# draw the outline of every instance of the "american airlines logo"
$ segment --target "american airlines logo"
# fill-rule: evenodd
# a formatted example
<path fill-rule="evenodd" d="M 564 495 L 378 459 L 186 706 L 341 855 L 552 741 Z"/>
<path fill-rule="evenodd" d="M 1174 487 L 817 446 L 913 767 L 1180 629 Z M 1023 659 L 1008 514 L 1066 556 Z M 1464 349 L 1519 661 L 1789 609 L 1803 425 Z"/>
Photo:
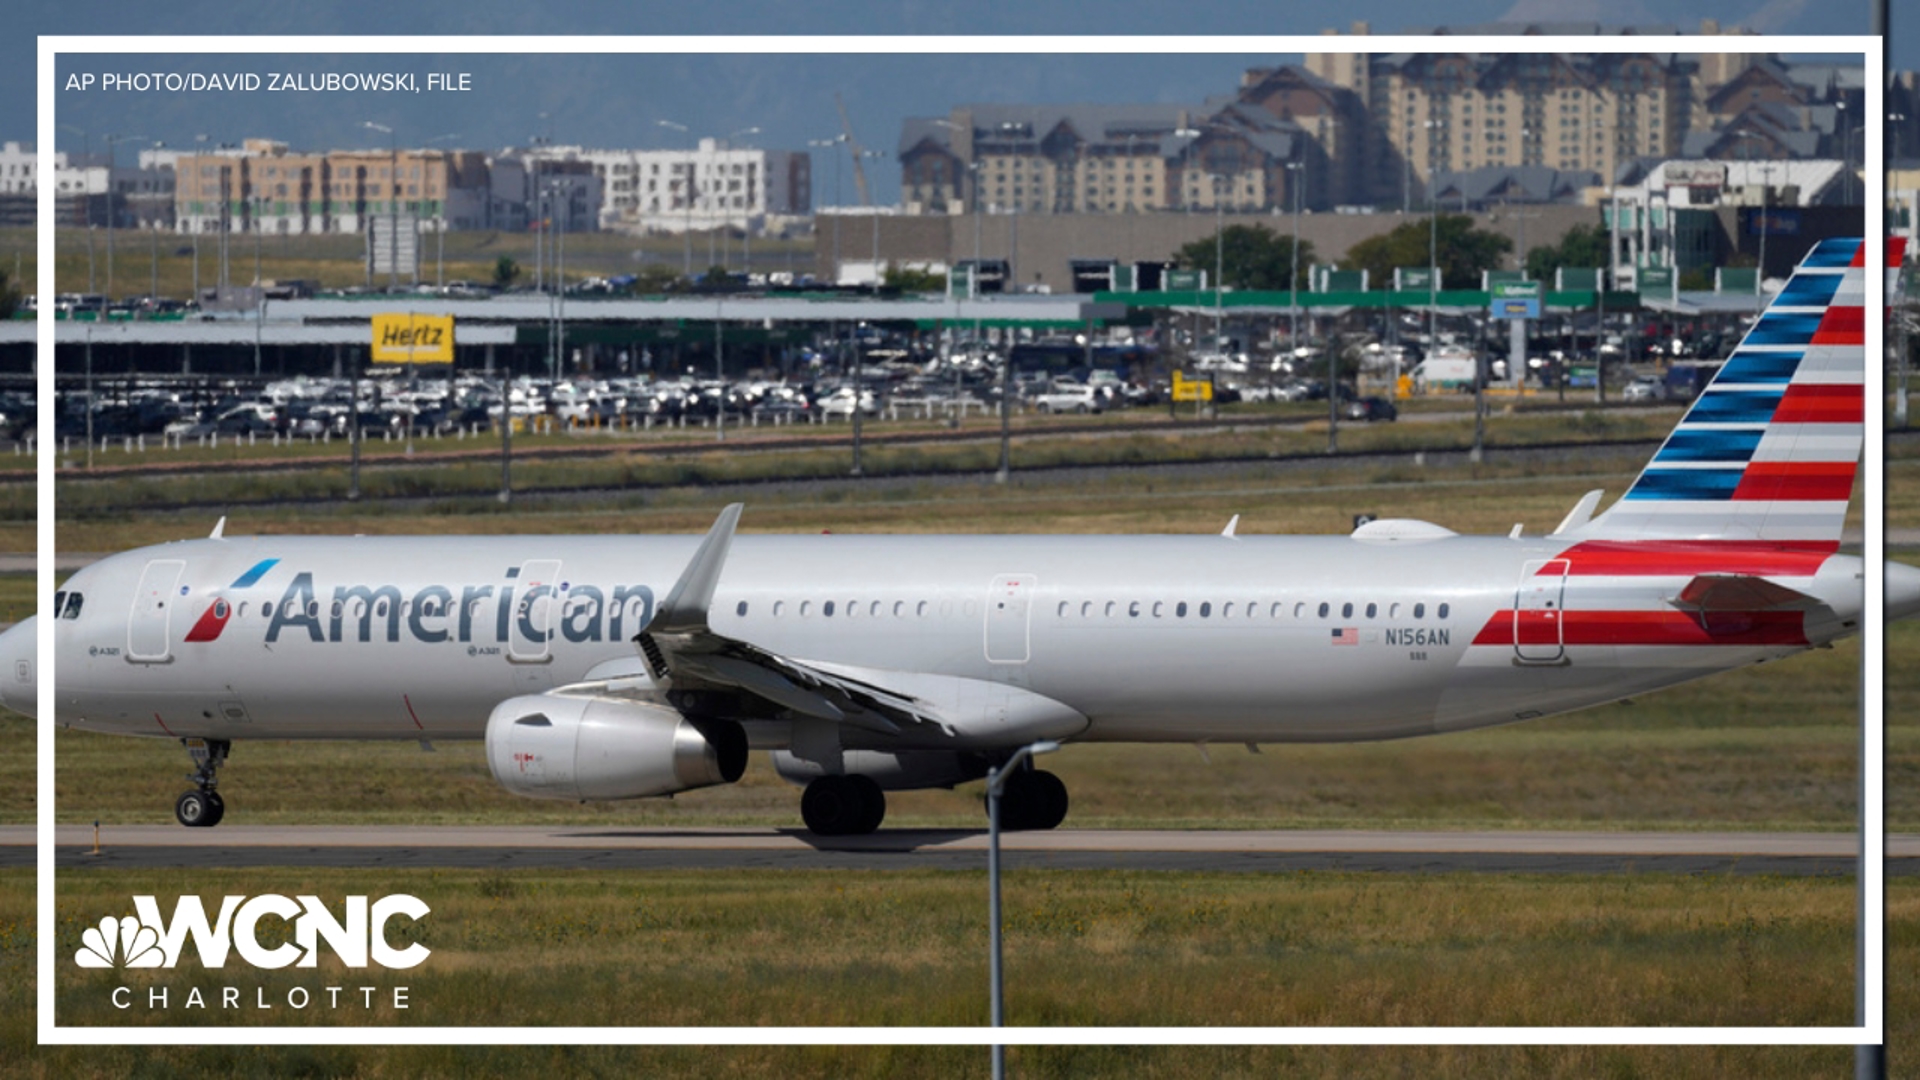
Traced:
<path fill-rule="evenodd" d="M 154 896 L 133 896 L 134 916 L 108 917 L 83 932 L 74 963 L 87 969 L 175 968 L 190 941 L 203 968 L 224 968 L 231 954 L 257 969 L 317 968 L 321 942 L 350 970 L 377 966 L 394 970 L 410 969 L 424 962 L 432 950 L 414 941 L 397 948 L 389 941 L 400 921 L 418 923 L 430 910 L 424 902 L 406 893 L 375 898 L 348 895 L 338 918 L 317 896 L 264 894 L 256 896 L 223 896 L 217 914 L 210 919 L 200 896 L 182 896 L 177 900 L 171 918 L 164 917 Z M 291 927 L 291 940 L 282 932 L 262 934 L 262 923 L 271 918 Z"/>

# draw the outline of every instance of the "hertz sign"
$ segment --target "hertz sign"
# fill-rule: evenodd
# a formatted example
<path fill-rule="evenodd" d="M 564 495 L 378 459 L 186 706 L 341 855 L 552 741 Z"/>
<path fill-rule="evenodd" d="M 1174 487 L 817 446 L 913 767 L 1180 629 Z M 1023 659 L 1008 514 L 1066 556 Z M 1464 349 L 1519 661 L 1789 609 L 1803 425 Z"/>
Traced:
<path fill-rule="evenodd" d="M 372 361 L 378 363 L 452 363 L 454 343 L 454 316 L 402 314 L 374 314 L 371 319 L 372 341 Z"/>

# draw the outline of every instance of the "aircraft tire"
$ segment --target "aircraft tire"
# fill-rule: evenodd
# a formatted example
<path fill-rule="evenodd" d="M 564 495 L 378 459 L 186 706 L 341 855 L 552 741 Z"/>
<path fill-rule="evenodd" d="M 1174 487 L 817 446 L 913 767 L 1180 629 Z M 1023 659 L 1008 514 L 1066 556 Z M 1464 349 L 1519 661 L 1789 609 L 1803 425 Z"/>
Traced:
<path fill-rule="evenodd" d="M 855 774 L 844 777 L 848 787 L 857 794 L 863 806 L 862 812 L 856 827 L 849 831 L 857 835 L 869 834 L 877 830 L 885 816 L 887 807 L 885 793 L 874 780 L 867 776 Z"/>
<path fill-rule="evenodd" d="M 215 804 L 210 797 L 213 793 L 197 790 L 191 790 L 179 796 L 175 807 L 176 819 L 185 827 L 209 827 L 219 820 L 220 812 L 215 809 Z"/>
<path fill-rule="evenodd" d="M 1053 829 L 1065 819 L 1069 803 L 1068 794 L 1064 783 L 1054 774 L 1041 770 L 1029 770 L 1010 777 L 1001 796 L 1001 828 L 1007 831 L 1037 831 Z"/>
<path fill-rule="evenodd" d="M 205 795 L 209 805 L 210 813 L 209 818 L 204 822 L 204 827 L 212 827 L 220 823 L 224 816 L 224 798 L 216 791 L 207 791 Z"/>
<path fill-rule="evenodd" d="M 874 831 L 885 812 L 884 795 L 870 778 L 859 776 L 822 776 L 810 782 L 802 796 L 801 809 L 803 820 L 809 830 L 820 836 L 856 835 Z"/>

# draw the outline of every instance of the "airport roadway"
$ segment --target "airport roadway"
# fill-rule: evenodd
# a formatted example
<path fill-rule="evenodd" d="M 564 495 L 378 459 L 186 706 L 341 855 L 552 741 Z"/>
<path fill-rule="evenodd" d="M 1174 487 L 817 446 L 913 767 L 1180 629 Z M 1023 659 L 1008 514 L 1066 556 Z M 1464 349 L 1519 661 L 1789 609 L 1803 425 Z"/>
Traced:
<path fill-rule="evenodd" d="M 61 870 L 286 866 L 394 868 L 769 869 L 982 869 L 988 841 L 983 830 L 886 829 L 864 837 L 818 838 L 803 830 L 756 827 L 663 829 L 596 826 L 286 826 L 233 824 L 201 831 L 166 825 L 103 825 L 96 854 L 92 826 L 59 826 L 54 861 Z M 1845 833 L 1291 830 L 1211 831 L 1063 829 L 1003 835 L 1003 859 L 1008 868 L 1277 872 L 1296 871 L 1600 873 L 1631 872 L 1844 875 L 1855 871 L 1855 838 Z M 0 827 L 0 866 L 32 866 L 34 830 L 28 826 Z M 1920 876 L 1920 835 L 1895 835 L 1889 839 L 1887 870 L 1893 876 Z"/>

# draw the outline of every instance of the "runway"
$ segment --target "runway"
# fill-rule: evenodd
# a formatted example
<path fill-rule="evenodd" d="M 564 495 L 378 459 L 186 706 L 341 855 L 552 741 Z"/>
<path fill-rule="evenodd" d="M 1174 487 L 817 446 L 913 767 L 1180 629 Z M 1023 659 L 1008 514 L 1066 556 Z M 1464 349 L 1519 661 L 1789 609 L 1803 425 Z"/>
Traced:
<path fill-rule="evenodd" d="M 264 866 L 401 868 L 648 869 L 982 869 L 989 844 L 984 830 L 884 829 L 870 836 L 822 838 L 800 829 L 736 828 L 643 829 L 596 826 L 306 826 L 232 825 L 199 831 L 168 825 L 102 826 L 97 854 L 91 826 L 67 825 L 57 828 L 55 865 L 62 869 L 222 868 Z M 1354 871 L 1409 873 L 1490 872 L 1847 875 L 1856 869 L 1856 837 L 1846 833 L 1511 831 L 1261 830 L 1251 831 L 1065 829 L 1048 832 L 1002 834 L 1003 861 L 1008 868 L 1111 869 L 1227 872 Z M 27 826 L 0 827 L 0 866 L 32 866 L 34 830 Z M 1889 837 L 1887 870 L 1890 876 L 1920 876 L 1920 834 Z"/>

